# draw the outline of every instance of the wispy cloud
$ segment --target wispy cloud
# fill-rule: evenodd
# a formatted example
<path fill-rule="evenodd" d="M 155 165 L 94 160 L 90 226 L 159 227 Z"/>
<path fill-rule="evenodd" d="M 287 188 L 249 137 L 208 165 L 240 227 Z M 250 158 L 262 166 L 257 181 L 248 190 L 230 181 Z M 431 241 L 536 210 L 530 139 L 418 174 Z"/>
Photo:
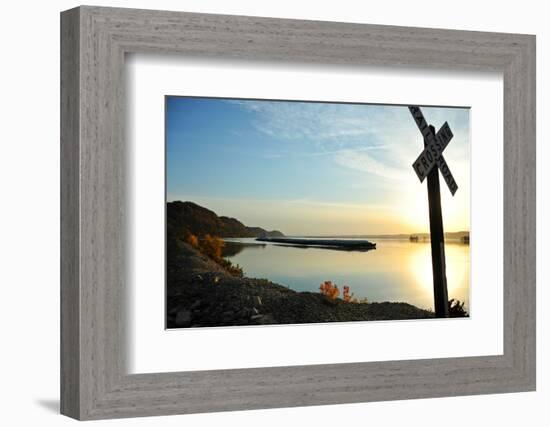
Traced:
<path fill-rule="evenodd" d="M 335 156 L 334 160 L 337 164 L 356 171 L 363 172 L 394 180 L 404 180 L 408 177 L 404 168 L 393 167 L 383 163 L 366 153 L 347 150 L 343 150 Z"/>
<path fill-rule="evenodd" d="M 402 148 L 403 132 L 409 131 L 415 123 L 410 123 L 403 129 L 399 108 L 385 106 L 292 102 L 233 101 L 254 115 L 253 123 L 258 131 L 270 137 L 298 142 L 312 151 L 301 152 L 290 151 L 287 156 L 304 157 L 331 156 L 335 165 L 359 172 L 377 175 L 387 179 L 400 179 L 403 175 L 399 164 Z M 277 156 L 285 156 L 284 152 L 278 152 Z M 408 113 L 404 108 L 402 113 Z M 269 153 L 270 159 L 273 154 Z"/>
<path fill-rule="evenodd" d="M 334 164 L 347 169 L 388 179 L 400 181 L 411 178 L 411 163 L 423 149 L 421 137 L 406 107 L 386 106 L 363 104 L 348 104 L 236 100 L 231 102 L 237 104 L 254 115 L 252 122 L 256 130 L 272 138 L 298 142 L 311 151 L 297 152 L 293 149 L 287 153 L 283 151 L 266 154 L 267 158 L 332 156 Z M 455 140 L 468 141 L 468 122 L 463 109 L 424 108 L 427 119 L 437 127 L 448 121 L 452 124 Z M 452 151 L 461 162 L 470 157 L 468 144 L 455 144 Z"/>
<path fill-rule="evenodd" d="M 290 140 L 308 141 L 322 147 L 327 142 L 347 142 L 351 139 L 360 138 L 368 144 L 365 138 L 376 133 L 372 116 L 375 110 L 366 106 L 320 103 L 292 102 L 262 101 L 228 101 L 236 104 L 257 115 L 253 123 L 257 130 L 267 135 Z"/>
<path fill-rule="evenodd" d="M 288 157 L 295 157 L 299 158 L 331 156 L 336 156 L 342 154 L 347 154 L 351 155 L 354 153 L 360 153 L 377 150 L 382 150 L 390 148 L 386 145 L 372 145 L 372 146 L 356 148 L 352 149 L 347 149 L 329 150 L 305 152 L 290 152 L 266 153 L 262 156 L 265 158 L 270 159 Z"/>

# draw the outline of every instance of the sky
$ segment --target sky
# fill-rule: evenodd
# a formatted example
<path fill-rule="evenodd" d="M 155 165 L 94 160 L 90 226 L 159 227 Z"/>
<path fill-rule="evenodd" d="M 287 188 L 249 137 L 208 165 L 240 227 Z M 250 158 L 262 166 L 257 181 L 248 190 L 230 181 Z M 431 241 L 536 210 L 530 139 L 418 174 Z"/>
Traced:
<path fill-rule="evenodd" d="M 428 204 L 426 182 L 420 183 L 411 165 L 423 149 L 423 139 L 407 107 L 387 105 L 176 97 L 168 96 L 166 100 L 166 182 L 167 201 L 192 201 L 222 215 L 236 218 L 248 226 L 259 226 L 269 230 L 277 229 L 288 235 L 350 235 L 416 233 L 429 231 Z M 443 216 L 445 231 L 470 230 L 469 108 L 421 107 L 427 121 L 438 129 L 447 120 L 454 136 L 443 153 L 458 186 L 453 198 L 440 174 L 440 180 Z"/>

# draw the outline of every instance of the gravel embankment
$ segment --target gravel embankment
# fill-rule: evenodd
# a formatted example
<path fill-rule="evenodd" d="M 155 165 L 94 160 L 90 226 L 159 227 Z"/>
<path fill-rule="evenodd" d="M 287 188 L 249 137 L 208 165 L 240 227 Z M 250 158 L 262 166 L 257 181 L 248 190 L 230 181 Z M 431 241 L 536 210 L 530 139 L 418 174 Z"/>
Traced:
<path fill-rule="evenodd" d="M 346 303 L 339 299 L 331 300 L 319 293 L 297 292 L 264 279 L 242 278 L 231 276 L 218 264 L 188 245 L 183 244 L 177 255 L 168 261 L 167 282 L 167 328 L 246 325 L 311 323 L 349 321 L 416 319 L 433 317 L 433 313 L 405 303 L 386 302 L 380 303 Z"/>

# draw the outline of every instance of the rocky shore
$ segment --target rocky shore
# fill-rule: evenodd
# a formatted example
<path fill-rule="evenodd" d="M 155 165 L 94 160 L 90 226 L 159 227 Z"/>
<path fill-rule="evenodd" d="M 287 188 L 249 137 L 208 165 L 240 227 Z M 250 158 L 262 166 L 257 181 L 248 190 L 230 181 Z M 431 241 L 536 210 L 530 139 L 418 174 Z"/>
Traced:
<path fill-rule="evenodd" d="M 433 313 L 405 303 L 386 302 L 380 303 L 346 303 L 339 299 L 333 300 L 319 293 L 298 292 L 267 280 L 232 276 L 221 266 L 186 243 L 179 243 L 177 250 L 172 250 L 167 263 L 167 328 L 174 328 L 217 326 L 283 324 L 310 323 L 348 321 L 387 320 L 431 318 Z"/>

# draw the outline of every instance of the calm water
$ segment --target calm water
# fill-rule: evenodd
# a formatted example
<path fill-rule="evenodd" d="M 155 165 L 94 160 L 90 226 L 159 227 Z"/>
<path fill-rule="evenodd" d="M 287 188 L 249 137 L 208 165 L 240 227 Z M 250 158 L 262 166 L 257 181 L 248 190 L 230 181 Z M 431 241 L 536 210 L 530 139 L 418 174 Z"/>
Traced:
<path fill-rule="evenodd" d="M 292 247 L 273 244 L 257 244 L 253 238 L 226 239 L 226 258 L 242 267 L 247 277 L 265 278 L 295 290 L 319 292 L 319 284 L 329 279 L 341 289 L 343 285 L 348 285 L 356 297 L 380 302 L 384 301 L 407 302 L 418 307 L 433 309 L 433 290 L 430 243 L 413 243 L 405 240 L 373 239 L 378 249 L 366 252 L 344 251 L 325 249 Z M 454 298 L 465 302 L 465 308 L 469 308 L 469 278 L 470 272 L 469 245 L 457 243 L 446 243 L 446 262 L 449 299 Z"/>

